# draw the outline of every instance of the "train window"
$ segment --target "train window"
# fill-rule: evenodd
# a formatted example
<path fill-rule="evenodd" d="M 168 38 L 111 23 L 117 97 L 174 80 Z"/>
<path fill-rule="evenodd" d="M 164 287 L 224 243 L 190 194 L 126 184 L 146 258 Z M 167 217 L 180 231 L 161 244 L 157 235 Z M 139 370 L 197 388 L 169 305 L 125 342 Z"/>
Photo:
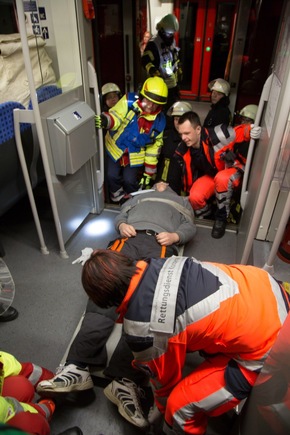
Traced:
<path fill-rule="evenodd" d="M 54 3 L 52 8 L 51 2 L 45 2 L 45 6 L 39 6 L 37 1 L 23 2 L 31 68 L 38 97 L 40 102 L 75 88 L 82 85 L 82 79 L 80 59 L 80 52 L 75 7 L 67 8 L 67 1 L 61 0 Z M 0 0 L 0 57 L 1 61 L 0 66 L 1 79 L 0 88 L 0 103 L 11 101 L 19 102 L 27 108 L 31 104 L 29 82 L 25 66 L 22 47 L 22 42 L 17 19 L 18 10 L 14 1 L 8 4 Z"/>

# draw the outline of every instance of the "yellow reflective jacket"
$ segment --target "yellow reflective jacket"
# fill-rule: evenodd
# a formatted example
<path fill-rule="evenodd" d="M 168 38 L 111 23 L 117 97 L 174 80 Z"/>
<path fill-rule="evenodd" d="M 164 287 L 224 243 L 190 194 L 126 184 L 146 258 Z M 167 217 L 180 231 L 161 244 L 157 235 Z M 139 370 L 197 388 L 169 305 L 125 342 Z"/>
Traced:
<path fill-rule="evenodd" d="M 2 394 L 3 383 L 5 378 L 9 376 L 17 375 L 21 372 L 22 366 L 20 362 L 12 355 L 2 351 L 0 351 L 0 422 L 5 423 L 9 421 L 15 415 L 20 412 L 26 412 L 37 413 L 37 410 L 31 406 L 27 404 L 20 402 L 12 397 L 3 397 Z"/>
<path fill-rule="evenodd" d="M 128 150 L 130 166 L 141 166 L 145 165 L 145 171 L 149 168 L 149 172 L 155 173 L 161 146 L 163 145 L 163 132 L 166 123 L 165 116 L 162 112 L 151 114 L 142 112 L 139 106 L 134 93 L 129 93 L 121 98 L 117 104 L 108 112 L 111 120 L 111 127 L 106 136 L 105 143 L 106 149 L 111 158 L 116 162 L 120 159 L 126 150 Z M 138 121 L 139 117 L 143 117 L 148 121 L 152 123 L 149 133 L 146 133 L 139 128 Z"/>

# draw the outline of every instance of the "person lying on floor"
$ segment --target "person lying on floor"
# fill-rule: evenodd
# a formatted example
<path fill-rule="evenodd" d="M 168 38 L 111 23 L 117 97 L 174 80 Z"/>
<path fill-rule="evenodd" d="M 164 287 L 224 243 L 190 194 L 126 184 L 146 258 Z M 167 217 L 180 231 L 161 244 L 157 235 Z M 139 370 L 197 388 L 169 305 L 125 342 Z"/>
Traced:
<path fill-rule="evenodd" d="M 148 424 L 139 406 L 138 389 L 134 382 L 141 386 L 148 378 L 134 369 L 131 365 L 133 356 L 127 344 L 122 336 L 108 364 L 107 358 L 106 343 L 112 331 L 117 318 L 116 307 L 105 309 L 100 308 L 89 299 L 82 325 L 69 350 L 65 365 L 59 368 L 53 378 L 40 383 L 37 390 L 43 397 L 48 392 L 60 393 L 85 390 L 93 387 L 93 382 L 89 371 L 90 367 L 106 367 L 103 374 L 111 379 L 120 379 L 119 385 L 123 388 L 124 408 L 123 416 L 129 421 L 139 427 L 144 427 Z M 143 191 L 125 202 L 115 220 L 115 226 L 121 237 L 110 243 L 109 250 L 120 251 L 135 261 L 153 257 L 169 257 L 173 255 L 178 255 L 178 249 L 192 239 L 196 232 L 193 210 L 186 197 L 179 197 L 165 182 L 158 182 L 151 191 Z M 133 412 L 129 407 L 128 397 L 134 398 L 135 403 Z M 80 257 L 79 261 L 84 264 L 85 258 Z M 124 378 L 129 379 L 125 383 L 120 380 Z"/>

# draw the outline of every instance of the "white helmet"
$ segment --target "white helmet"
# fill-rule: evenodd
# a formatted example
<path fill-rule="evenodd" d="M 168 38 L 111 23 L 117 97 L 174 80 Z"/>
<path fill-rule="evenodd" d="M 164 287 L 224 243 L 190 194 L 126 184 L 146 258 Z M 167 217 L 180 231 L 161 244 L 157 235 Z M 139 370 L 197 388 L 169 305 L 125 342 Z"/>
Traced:
<path fill-rule="evenodd" d="M 168 14 L 161 19 L 160 22 L 157 23 L 156 28 L 157 31 L 162 30 L 169 33 L 174 33 L 178 31 L 179 29 L 179 24 L 177 19 L 175 15 L 171 14 Z"/>
<path fill-rule="evenodd" d="M 192 111 L 192 107 L 190 103 L 188 102 L 181 101 L 177 101 L 169 108 L 167 112 L 167 116 L 181 116 L 185 113 L 191 111 Z"/>
<path fill-rule="evenodd" d="M 256 116 L 258 108 L 258 106 L 253 104 L 251 104 L 246 106 L 240 111 L 239 115 L 253 120 L 254 123 Z"/>
<path fill-rule="evenodd" d="M 214 91 L 220 92 L 226 95 L 227 96 L 229 96 L 230 90 L 230 84 L 225 80 L 221 78 L 219 78 L 212 80 L 208 85 L 208 89 L 209 87 L 210 91 L 216 90 Z"/>
<path fill-rule="evenodd" d="M 114 83 L 107 83 L 101 87 L 101 92 L 103 96 L 111 92 L 119 92 L 117 93 L 121 94 L 121 92 L 118 86 Z"/>

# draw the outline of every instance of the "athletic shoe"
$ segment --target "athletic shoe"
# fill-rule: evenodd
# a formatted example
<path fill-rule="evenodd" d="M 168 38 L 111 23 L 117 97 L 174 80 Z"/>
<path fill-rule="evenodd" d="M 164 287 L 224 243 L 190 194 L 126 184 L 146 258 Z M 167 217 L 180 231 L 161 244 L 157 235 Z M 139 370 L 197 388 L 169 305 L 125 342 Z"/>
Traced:
<path fill-rule="evenodd" d="M 128 421 L 134 425 L 138 427 L 144 428 L 148 427 L 149 423 L 144 416 L 141 406 L 140 400 L 144 395 L 144 391 L 138 387 L 135 383 L 128 379 L 124 378 L 118 381 L 114 380 L 104 389 L 104 393 L 109 400 L 118 406 L 118 410 L 121 415 Z"/>
<path fill-rule="evenodd" d="M 69 364 L 64 366 L 61 366 L 57 369 L 56 374 L 52 379 L 42 381 L 38 384 L 37 389 L 37 393 L 53 392 L 60 393 L 64 392 L 81 391 L 93 388 L 94 386 L 92 379 L 89 372 L 88 368 L 80 368 L 73 364 Z"/>

